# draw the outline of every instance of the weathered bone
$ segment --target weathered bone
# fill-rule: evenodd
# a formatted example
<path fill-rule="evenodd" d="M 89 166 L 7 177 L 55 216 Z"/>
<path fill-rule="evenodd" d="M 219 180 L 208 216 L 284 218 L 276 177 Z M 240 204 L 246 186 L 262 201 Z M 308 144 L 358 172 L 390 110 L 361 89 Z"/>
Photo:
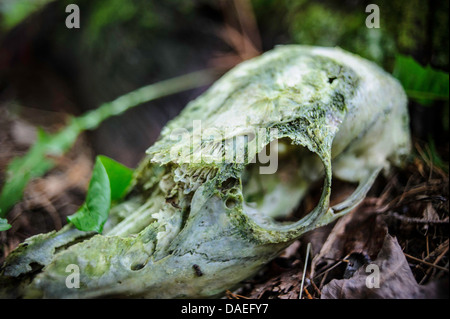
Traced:
<path fill-rule="evenodd" d="M 9 297 L 85 298 L 104 297 L 191 298 L 219 296 L 253 275 L 291 243 L 306 232 L 331 222 L 354 208 L 363 199 L 380 171 L 401 163 L 410 148 L 406 97 L 399 83 L 374 64 L 340 49 L 291 45 L 280 47 L 241 64 L 225 75 L 200 97 L 188 104 L 184 111 L 164 128 L 158 141 L 147 151 L 148 155 L 136 170 L 133 188 L 124 201 L 113 208 L 102 235 L 82 232 L 69 225 L 58 231 L 29 238 L 8 256 L 1 273 L 2 295 Z M 276 222 L 273 217 L 286 216 L 297 207 L 309 185 L 323 175 L 324 181 L 323 192 L 316 208 L 300 220 L 290 223 Z M 343 180 L 360 183 L 354 193 L 342 203 L 329 208 L 332 175 Z M 257 170 L 265 167 L 251 162 L 271 143 L 270 151 L 276 151 L 278 141 L 279 160 L 277 172 L 259 176 Z M 80 288 L 71 288 L 66 285 L 71 264 L 80 269 Z M 236 157 L 244 149 L 244 156 Z"/>

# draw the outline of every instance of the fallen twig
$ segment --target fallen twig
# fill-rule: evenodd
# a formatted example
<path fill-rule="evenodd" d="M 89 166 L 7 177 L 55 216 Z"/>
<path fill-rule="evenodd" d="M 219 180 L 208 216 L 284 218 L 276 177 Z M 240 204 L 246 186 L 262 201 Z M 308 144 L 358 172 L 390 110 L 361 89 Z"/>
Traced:
<path fill-rule="evenodd" d="M 410 259 L 421 263 L 426 265 L 432 267 L 442 270 L 446 272 L 449 272 L 449 269 L 442 267 L 438 265 L 436 265 L 415 257 L 408 254 L 404 253 L 405 256 Z"/>
<path fill-rule="evenodd" d="M 424 224 L 438 224 L 436 225 L 443 224 L 449 224 L 449 220 L 448 219 L 444 220 L 434 220 L 418 218 L 404 216 L 396 212 L 388 212 L 387 215 L 395 218 L 409 223 Z"/>
<path fill-rule="evenodd" d="M 311 243 L 308 243 L 307 245 L 307 249 L 306 254 L 304 267 L 302 276 L 302 280 L 300 289 L 299 298 L 300 300 L 302 297 L 302 292 L 304 287 L 304 283 L 306 274 L 307 267 L 310 251 Z"/>

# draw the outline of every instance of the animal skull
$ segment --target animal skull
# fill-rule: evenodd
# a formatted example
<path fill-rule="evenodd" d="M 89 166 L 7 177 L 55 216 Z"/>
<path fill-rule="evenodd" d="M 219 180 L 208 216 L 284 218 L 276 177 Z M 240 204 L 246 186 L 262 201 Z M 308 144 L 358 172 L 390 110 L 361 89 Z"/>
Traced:
<path fill-rule="evenodd" d="M 236 67 L 225 75 L 200 97 L 188 104 L 184 111 L 164 128 L 158 141 L 148 150 L 148 154 L 136 171 L 133 187 L 124 201 L 113 207 L 102 235 L 79 231 L 69 224 L 59 231 L 31 237 L 10 254 L 2 269 L 3 295 L 12 296 L 59 298 L 130 297 L 163 298 L 217 297 L 253 275 L 291 243 L 306 232 L 331 222 L 354 208 L 365 196 L 379 172 L 393 164 L 399 166 L 410 148 L 406 95 L 398 82 L 374 64 L 340 49 L 291 45 L 279 47 Z M 311 183 L 324 178 L 323 192 L 317 207 L 299 221 L 288 223 L 274 220 L 292 212 L 298 205 Z M 353 194 L 340 204 L 329 207 L 332 176 L 359 184 Z M 79 271 L 79 289 L 71 289 L 68 268 L 75 266 Z M 276 162 L 263 165 L 266 158 Z"/>

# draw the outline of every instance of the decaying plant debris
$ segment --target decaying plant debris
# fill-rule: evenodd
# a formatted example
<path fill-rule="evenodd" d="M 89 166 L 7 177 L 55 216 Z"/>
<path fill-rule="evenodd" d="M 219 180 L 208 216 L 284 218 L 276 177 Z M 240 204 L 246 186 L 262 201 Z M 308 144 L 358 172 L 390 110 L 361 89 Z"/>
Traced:
<path fill-rule="evenodd" d="M 419 151 L 404 169 L 394 171 L 388 177 L 379 177 L 367 197 L 358 208 L 332 225 L 326 226 L 311 232 L 297 242 L 280 257 L 273 261 L 259 277 L 247 283 L 245 287 L 234 294 L 228 294 L 232 298 L 262 298 L 287 299 L 298 298 L 302 279 L 306 244 L 312 242 L 313 258 L 309 259 L 302 298 L 309 299 L 330 298 L 448 298 L 448 235 L 449 219 L 448 188 L 448 173 L 433 165 L 422 151 L 422 147 L 417 142 L 416 147 Z M 387 263 L 386 272 L 391 273 L 396 272 L 402 282 L 377 289 L 368 289 L 365 285 L 367 262 Z M 343 184 L 337 192 L 347 194 L 352 185 Z M 346 278 L 346 272 L 354 265 L 357 272 Z M 408 269 L 399 270 L 407 265 Z"/>
<path fill-rule="evenodd" d="M 379 229 L 374 229 L 374 235 L 369 238 L 369 241 L 374 240 L 374 243 L 366 243 L 358 242 L 358 240 L 354 240 L 355 243 L 353 247 L 348 248 L 348 242 L 345 242 L 342 247 L 332 247 L 333 254 L 337 254 L 339 251 L 343 252 L 349 249 L 349 253 L 344 256 L 329 256 L 327 250 L 327 246 L 334 246 L 339 243 L 334 240 L 330 243 L 326 241 L 323 245 L 321 250 L 315 254 L 315 260 L 313 260 L 314 271 L 311 274 L 312 278 L 309 279 L 310 284 L 306 285 L 305 296 L 312 297 L 313 294 L 307 289 L 312 287 L 317 294 L 326 294 L 326 290 L 327 292 L 331 288 L 325 289 L 326 277 L 332 268 L 337 269 L 336 264 L 329 268 L 328 261 L 334 259 L 338 262 L 350 264 L 357 260 L 356 255 L 358 254 L 364 257 L 364 262 L 369 262 L 372 260 L 376 260 L 376 253 L 384 243 L 384 238 L 391 238 L 386 236 L 387 230 L 385 229 L 389 228 L 381 226 L 378 222 L 378 217 L 384 214 L 400 219 L 398 213 L 390 210 L 386 207 L 381 206 L 374 210 L 375 215 L 371 214 L 367 215 L 367 220 L 363 220 L 366 216 L 364 213 L 357 217 L 362 221 L 365 222 L 369 219 L 371 221 L 366 224 L 374 225 L 378 225 Z M 341 218 L 334 227 L 330 233 L 329 237 L 335 236 L 335 238 L 344 237 L 349 232 L 347 228 L 351 223 L 352 220 L 345 225 L 346 220 Z M 291 293 L 295 290 L 295 285 L 290 286 L 286 281 L 276 288 L 273 289 L 272 292 L 279 292 L 284 293 L 290 291 L 289 297 L 295 297 L 295 293 Z M 358 181 L 362 182 L 362 186 L 365 183 L 370 186 L 373 181 L 373 177 L 367 181 L 363 181 L 363 178 L 369 178 L 368 174 L 362 174 L 362 176 L 353 176 L 347 175 L 349 181 L 357 182 Z M 323 215 L 321 214 L 316 215 L 321 217 L 318 217 L 318 223 L 311 224 L 312 227 L 305 227 L 305 230 L 311 230 L 317 227 L 317 226 L 324 225 L 332 221 L 335 218 L 326 218 L 322 220 Z M 302 229 L 302 232 L 297 232 L 295 237 L 290 237 L 285 239 L 281 239 L 277 237 L 272 239 L 273 240 L 265 243 L 268 244 L 288 243 L 290 242 L 304 232 Z M 191 292 L 195 295 L 192 296 L 198 296 L 197 293 L 201 296 L 207 296 L 216 294 L 216 292 L 223 291 L 223 287 L 219 288 L 215 288 L 219 290 L 210 291 L 196 290 L 192 291 L 189 289 L 185 290 Z M 433 216 L 433 207 L 427 207 L 426 211 L 428 215 L 425 223 L 431 223 L 430 220 L 433 220 L 433 223 L 443 225 L 445 226 L 445 220 L 440 220 L 430 219 L 429 216 Z M 404 145 L 401 143 L 405 143 L 405 139 L 403 137 L 395 142 L 400 142 L 392 148 L 396 151 L 402 153 L 407 147 L 403 150 Z M 125 294 L 130 291 L 115 290 L 115 288 L 111 288 L 110 284 L 106 283 L 107 287 L 110 287 L 106 290 L 106 295 L 119 293 L 120 294 Z M 314 281 L 315 270 L 321 272 L 321 268 L 326 268 L 317 276 L 322 276 L 322 281 L 318 286 Z M 346 212 L 352 208 L 354 208 L 361 198 L 353 199 L 352 203 L 342 210 Z M 51 280 L 49 276 L 49 278 L 43 280 L 44 285 L 38 285 L 38 291 L 43 288 L 48 289 L 51 285 L 47 287 L 45 281 L 46 280 Z M 102 288 L 101 285 L 99 290 L 98 286 L 93 291 L 91 288 L 91 292 L 93 292 L 96 297 L 96 291 L 100 291 L 100 294 L 105 294 L 105 292 L 101 291 Z M 327 173 L 328 182 L 325 183 L 324 190 L 330 185 L 326 183 L 331 183 L 331 174 Z M 218 269 L 216 269 L 218 277 L 226 276 L 227 275 L 226 271 L 223 275 L 219 273 L 222 271 L 219 267 Z M 145 287 L 137 292 L 138 295 L 142 295 L 146 296 Z M 401 204 L 404 198 L 394 199 L 394 204 Z M 200 273 L 196 270 L 192 276 L 203 277 L 203 271 L 201 275 L 197 275 Z M 265 286 L 262 290 L 271 292 L 270 291 L 270 284 Z M 52 295 L 52 291 L 47 290 L 47 296 L 59 296 L 57 295 Z M 168 295 L 163 294 L 158 296 L 172 296 L 174 291 L 170 291 Z M 145 263 L 141 267 L 134 269 L 133 268 L 130 270 L 139 270 L 145 268 Z M 380 240 L 381 237 L 377 236 L 378 233 L 384 233 L 383 240 Z M 322 197 L 318 205 L 324 205 L 324 201 Z M 185 294 L 177 295 L 178 296 L 185 296 L 190 297 L 189 293 Z M 356 269 L 352 276 L 356 276 L 357 272 L 361 270 Z M 281 231 L 283 228 L 278 229 L 273 225 L 275 231 Z M 326 158 L 325 153 L 320 154 L 320 150 L 318 155 L 322 155 L 322 160 L 325 156 Z M 379 167 L 371 167 L 377 171 L 378 173 Z M 58 262 L 58 255 L 55 255 L 55 261 Z M 317 250 L 318 248 L 315 244 L 312 249 Z M 262 297 L 265 295 L 260 293 L 256 296 Z M 167 252 L 160 257 L 162 258 L 167 256 Z M 165 250 L 160 250 L 157 253 L 161 254 Z M 345 280 L 351 280 L 351 276 L 347 275 L 348 278 Z M 292 225 L 298 225 L 302 223 L 296 222 Z M 272 257 L 265 256 L 266 261 Z M 320 259 L 326 259 L 325 263 L 320 261 Z M 333 77 L 333 81 L 330 81 L 332 84 L 337 77 Z M 281 246 L 276 248 L 276 252 L 278 252 Z M 297 271 L 295 277 L 300 278 Z M 345 165 L 343 168 L 344 175 L 345 177 Z M 311 234 L 302 241 L 305 242 L 305 239 L 312 236 Z M 355 212 L 351 215 L 346 216 L 355 216 Z M 245 273 L 247 277 L 251 273 Z M 164 158 L 160 161 L 163 163 L 165 159 Z M 123 279 L 129 280 L 127 276 Z M 131 286 L 128 285 L 127 289 L 130 289 Z M 400 124 L 394 121 L 395 125 Z M 341 231 L 345 227 L 345 232 Z M 50 260 L 50 261 L 54 266 L 54 262 Z M 187 274 L 182 273 L 182 277 Z M 132 290 L 130 293 L 131 294 L 135 293 Z M 337 119 L 338 123 L 340 121 L 338 117 Z M 333 136 L 331 130 L 329 133 Z M 305 143 L 303 140 L 303 145 L 306 146 Z M 327 164 L 325 164 L 327 170 L 328 169 Z M 316 152 L 318 149 L 313 148 Z M 231 175 L 227 176 L 227 180 Z M 205 264 L 206 268 L 209 264 Z M 36 294 L 36 290 L 32 292 Z M 343 165 L 342 160 L 340 165 Z M 443 256 L 442 253 L 438 256 Z M 198 264 L 194 264 L 193 266 L 197 265 L 198 268 Z M 403 96 L 400 100 L 405 98 Z M 400 111 L 400 118 L 402 116 Z M 305 220 L 300 219 L 301 222 Z M 44 267 L 44 274 L 46 270 Z M 288 136 L 292 138 L 292 136 L 286 135 Z M 327 151 L 331 151 L 331 147 L 330 149 Z M 233 175 L 235 179 L 237 177 Z M 234 204 L 232 208 L 236 206 Z M 123 233 L 118 235 L 124 235 Z M 209 259 L 208 255 L 206 259 Z M 157 150 L 155 153 L 158 154 Z M 335 207 L 340 207 L 338 206 L 332 206 Z M 386 155 L 391 155 L 390 153 Z M 114 229 L 113 227 L 109 229 Z M 259 228 L 254 228 L 257 230 Z M 261 289 L 258 288 L 260 292 Z M 157 296 L 153 294 L 152 296 Z M 370 175 L 372 176 L 373 172 Z M 416 220 L 417 223 L 419 220 Z M 421 222 L 424 222 L 422 219 Z M 338 203 L 341 201 L 337 201 Z M 383 141 L 386 142 L 387 140 Z M 448 241 L 447 246 L 448 248 Z M 158 150 L 158 148 L 155 149 Z M 405 155 L 404 154 L 399 155 Z M 448 208 L 447 211 L 448 214 Z"/>

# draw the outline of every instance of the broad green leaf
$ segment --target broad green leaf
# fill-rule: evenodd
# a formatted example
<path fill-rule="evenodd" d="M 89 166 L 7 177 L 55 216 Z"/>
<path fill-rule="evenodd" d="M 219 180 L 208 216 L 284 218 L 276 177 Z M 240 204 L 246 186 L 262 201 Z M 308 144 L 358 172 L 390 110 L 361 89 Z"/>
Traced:
<path fill-rule="evenodd" d="M 101 160 L 97 157 L 94 167 L 85 202 L 77 212 L 73 215 L 68 217 L 68 220 L 76 226 L 79 230 L 86 231 L 95 231 L 101 233 L 104 225 L 108 217 L 111 201 L 111 195 L 110 182 L 105 168 Z"/>
<path fill-rule="evenodd" d="M 110 183 L 111 197 L 111 201 L 118 200 L 124 196 L 131 182 L 133 174 L 133 170 L 105 156 L 100 155 L 98 157 L 106 170 Z"/>
<path fill-rule="evenodd" d="M 393 74 L 402 84 L 409 98 L 413 99 L 424 105 L 430 105 L 435 100 L 449 100 L 449 74 L 442 71 L 436 70 L 428 66 L 424 67 L 417 62 L 411 57 L 398 54 L 396 57 Z"/>
<path fill-rule="evenodd" d="M 121 164 L 105 156 L 97 156 L 85 202 L 75 214 L 68 217 L 68 220 L 74 224 L 79 230 L 86 231 L 95 231 L 101 233 L 105 222 L 108 218 L 111 202 L 122 198 L 125 194 L 132 180 L 133 171 Z"/>

